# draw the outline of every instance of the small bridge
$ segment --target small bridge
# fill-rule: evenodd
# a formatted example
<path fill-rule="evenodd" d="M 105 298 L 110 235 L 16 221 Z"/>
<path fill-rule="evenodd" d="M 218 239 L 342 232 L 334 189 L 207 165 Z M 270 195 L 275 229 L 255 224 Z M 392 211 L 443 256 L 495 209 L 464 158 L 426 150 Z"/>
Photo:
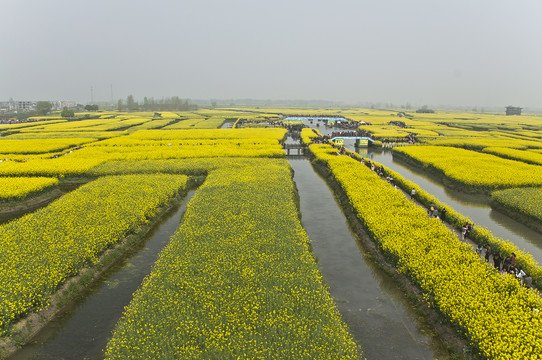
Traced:
<path fill-rule="evenodd" d="M 300 156 L 304 155 L 304 151 L 306 147 L 305 145 L 301 144 L 297 143 L 299 144 L 283 144 L 283 149 L 286 150 L 287 154 L 287 156 L 296 155 L 300 155 Z"/>

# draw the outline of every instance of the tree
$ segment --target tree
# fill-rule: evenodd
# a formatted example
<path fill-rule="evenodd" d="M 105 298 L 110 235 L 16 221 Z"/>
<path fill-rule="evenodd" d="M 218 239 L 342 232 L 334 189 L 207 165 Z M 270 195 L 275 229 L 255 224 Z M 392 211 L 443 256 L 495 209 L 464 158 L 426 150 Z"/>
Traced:
<path fill-rule="evenodd" d="M 117 109 L 120 113 L 123 109 L 123 103 L 122 99 L 119 99 L 117 103 Z"/>
<path fill-rule="evenodd" d="M 85 110 L 90 111 L 96 111 L 100 108 L 99 107 L 98 105 L 86 105 L 85 108 Z"/>
<path fill-rule="evenodd" d="M 435 113 L 435 110 L 429 108 L 427 107 L 429 106 L 425 105 L 420 108 L 416 110 L 416 113 Z"/>
<path fill-rule="evenodd" d="M 46 101 L 38 101 L 36 105 L 36 111 L 39 115 L 43 115 L 43 116 L 47 115 L 47 113 L 51 111 L 52 107 L 52 105 L 50 102 Z"/>
<path fill-rule="evenodd" d="M 149 100 L 145 95 L 143 102 L 143 109 L 144 111 L 148 111 L 151 110 L 150 102 Z"/>
<path fill-rule="evenodd" d="M 65 108 L 61 111 L 61 116 L 64 118 L 70 118 L 75 116 L 74 110 Z"/>
<path fill-rule="evenodd" d="M 129 95 L 127 98 L 127 107 L 128 111 L 134 111 L 138 110 L 138 104 L 134 99 L 133 95 Z"/>

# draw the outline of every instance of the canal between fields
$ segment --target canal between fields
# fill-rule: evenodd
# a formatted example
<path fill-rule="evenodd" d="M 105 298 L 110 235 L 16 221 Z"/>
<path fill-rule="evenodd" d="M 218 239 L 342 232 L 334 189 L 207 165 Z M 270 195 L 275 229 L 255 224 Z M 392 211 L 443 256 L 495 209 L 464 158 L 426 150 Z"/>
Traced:
<path fill-rule="evenodd" d="M 542 238 L 541 234 L 511 218 L 502 212 L 491 208 L 490 199 L 487 195 L 475 194 L 469 194 L 447 188 L 443 185 L 438 177 L 414 166 L 409 165 L 402 161 L 393 158 L 392 150 L 368 148 L 370 149 L 357 149 L 358 153 L 365 157 L 380 163 L 386 167 L 400 174 L 405 178 L 415 183 L 427 192 L 448 205 L 458 212 L 470 218 L 475 225 L 483 227 L 489 230 L 496 236 L 504 240 L 508 239 L 520 249 L 532 255 L 538 263 L 542 263 Z M 345 146 L 354 151 L 354 145 L 352 141 L 346 141 Z"/>
<path fill-rule="evenodd" d="M 154 226 L 152 231 L 137 249 L 133 250 L 131 256 L 126 256 L 105 273 L 101 278 L 90 286 L 81 297 L 53 320 L 33 338 L 31 342 L 22 348 L 10 358 L 15 360 L 42 359 L 104 359 L 103 351 L 112 334 L 112 330 L 122 315 L 125 306 L 129 304 L 135 291 L 141 286 L 143 278 L 150 273 L 159 253 L 169 242 L 170 238 L 178 228 L 187 204 L 194 194 L 196 190 L 190 190 L 177 208 L 172 209 L 162 221 Z"/>
<path fill-rule="evenodd" d="M 396 283 L 389 275 L 380 268 L 363 248 L 350 228 L 347 220 L 327 183 L 314 171 L 308 159 L 296 154 L 287 157 L 294 171 L 294 180 L 299 193 L 302 223 L 308 234 L 319 268 L 340 312 L 356 342 L 361 345 L 366 359 L 444 359 L 449 357 L 444 345 L 432 332 L 432 329 L 414 309 Z M 284 145 L 299 144 L 300 139 L 297 133 L 290 133 Z"/>

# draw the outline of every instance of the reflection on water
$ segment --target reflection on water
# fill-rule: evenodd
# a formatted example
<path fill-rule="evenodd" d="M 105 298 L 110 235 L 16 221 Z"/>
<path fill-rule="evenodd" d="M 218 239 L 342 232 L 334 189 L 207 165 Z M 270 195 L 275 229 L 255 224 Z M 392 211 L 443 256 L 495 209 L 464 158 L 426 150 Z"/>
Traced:
<path fill-rule="evenodd" d="M 439 341 L 431 337 L 431 330 L 418 320 L 418 316 L 410 306 L 394 281 L 375 264 L 359 245 L 351 231 L 344 216 L 326 183 L 313 170 L 308 160 L 289 159 L 294 171 L 294 179 L 299 192 L 302 221 L 311 241 L 314 253 L 318 260 L 319 268 L 342 315 L 357 343 L 361 345 L 367 359 L 446 359 L 448 355 Z"/>
<path fill-rule="evenodd" d="M 477 225 L 488 229 L 496 236 L 502 239 L 508 239 L 519 248 L 531 254 L 538 262 L 542 264 L 542 235 L 502 213 L 497 210 L 493 210 L 490 205 L 490 200 L 488 196 L 479 194 L 469 194 L 446 188 L 440 181 L 438 177 L 429 173 L 418 167 L 411 166 L 399 160 L 394 159 L 390 150 L 385 150 L 370 148 L 365 156 L 397 172 L 407 179 L 417 184 L 427 192 L 447 204 L 460 213 L 468 217 Z M 345 146 L 354 151 L 353 144 L 345 142 Z"/>

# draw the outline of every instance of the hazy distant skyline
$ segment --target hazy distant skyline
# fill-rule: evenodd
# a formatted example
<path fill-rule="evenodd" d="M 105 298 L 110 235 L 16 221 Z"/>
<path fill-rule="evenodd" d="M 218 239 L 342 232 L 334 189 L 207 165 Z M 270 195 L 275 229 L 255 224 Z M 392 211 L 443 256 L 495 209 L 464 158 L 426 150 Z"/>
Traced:
<path fill-rule="evenodd" d="M 516 106 L 542 108 L 542 50 L 540 46 L 542 2 L 535 0 L 505 1 L 500 0 L 456 1 L 421 0 L 401 1 L 338 0 L 334 1 L 302 0 L 265 2 L 243 0 L 133 1 L 2 0 L 1 8 L 0 100 L 72 100 L 83 103 L 90 103 L 92 86 L 94 101 L 110 101 L 112 84 L 114 101 L 132 94 L 137 99 L 177 96 L 195 99 L 321 99 L 346 103 L 440 104 L 470 106 Z"/>

